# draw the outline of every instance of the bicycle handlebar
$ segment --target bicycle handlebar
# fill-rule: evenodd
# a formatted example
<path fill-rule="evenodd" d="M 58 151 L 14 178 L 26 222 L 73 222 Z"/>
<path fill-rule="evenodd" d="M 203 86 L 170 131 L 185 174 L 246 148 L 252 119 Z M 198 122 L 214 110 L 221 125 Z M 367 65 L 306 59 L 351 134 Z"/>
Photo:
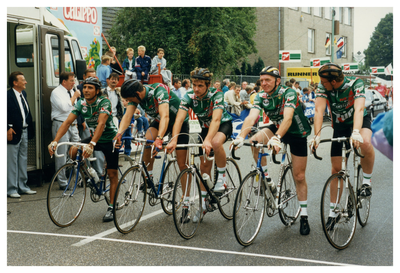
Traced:
<path fill-rule="evenodd" d="M 177 144 L 176 147 L 179 148 L 177 147 L 184 148 L 189 148 L 202 147 L 202 144 L 195 144 L 191 143 L 193 144 L 187 143 L 189 144 Z M 214 159 L 214 157 L 210 157 L 205 154 L 205 150 L 203 147 L 203 154 L 208 161 L 213 161 Z"/>
<path fill-rule="evenodd" d="M 337 137 L 339 138 L 324 139 L 320 141 L 320 145 L 321 143 L 330 142 L 349 142 L 350 138 L 348 137 Z M 357 149 L 356 150 L 353 146 L 353 150 L 355 154 L 361 158 L 364 158 L 364 155 L 360 154 Z M 322 160 L 322 157 L 319 157 L 316 153 L 316 149 L 315 149 L 312 151 L 315 158 L 319 160 Z"/>
<path fill-rule="evenodd" d="M 78 146 L 82 147 L 86 145 L 87 145 L 87 143 L 75 142 L 60 142 L 62 143 L 58 143 L 55 151 L 54 154 L 57 157 L 62 157 L 66 155 L 62 154 L 58 154 L 57 151 L 59 147 L 65 145 L 74 146 Z M 90 157 L 86 159 L 90 161 L 94 161 L 98 158 L 92 157 Z"/>

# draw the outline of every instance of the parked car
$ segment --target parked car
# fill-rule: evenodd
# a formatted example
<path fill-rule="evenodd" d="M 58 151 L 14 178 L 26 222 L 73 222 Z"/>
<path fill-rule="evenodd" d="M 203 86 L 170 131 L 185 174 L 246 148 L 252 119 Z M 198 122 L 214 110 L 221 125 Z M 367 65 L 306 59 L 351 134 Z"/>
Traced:
<path fill-rule="evenodd" d="M 371 116 L 371 120 L 374 120 L 376 116 L 380 113 L 388 111 L 388 107 L 386 99 L 378 92 L 376 90 L 370 89 L 366 89 L 365 92 L 366 95 L 365 106 L 369 115 Z"/>

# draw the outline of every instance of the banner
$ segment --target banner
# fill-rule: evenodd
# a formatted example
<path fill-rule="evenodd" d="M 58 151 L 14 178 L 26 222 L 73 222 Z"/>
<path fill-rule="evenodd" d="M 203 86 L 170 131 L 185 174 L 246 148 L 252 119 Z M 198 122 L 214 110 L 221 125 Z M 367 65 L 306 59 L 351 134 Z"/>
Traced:
<path fill-rule="evenodd" d="M 372 74 L 385 74 L 385 68 L 384 66 L 380 66 L 378 67 L 370 67 L 369 72 Z"/>
<path fill-rule="evenodd" d="M 301 62 L 301 50 L 282 50 L 280 51 L 279 52 L 279 61 L 280 63 L 295 62 Z"/>
<path fill-rule="evenodd" d="M 310 66 L 314 68 L 318 68 L 327 63 L 330 63 L 331 61 L 329 57 L 322 57 L 324 58 L 320 58 L 310 59 Z"/>
<path fill-rule="evenodd" d="M 393 75 L 393 70 L 391 62 L 385 69 L 385 75 Z"/>
<path fill-rule="evenodd" d="M 358 71 L 359 70 L 359 66 L 358 63 L 343 63 L 341 67 L 344 73 L 354 73 Z"/>

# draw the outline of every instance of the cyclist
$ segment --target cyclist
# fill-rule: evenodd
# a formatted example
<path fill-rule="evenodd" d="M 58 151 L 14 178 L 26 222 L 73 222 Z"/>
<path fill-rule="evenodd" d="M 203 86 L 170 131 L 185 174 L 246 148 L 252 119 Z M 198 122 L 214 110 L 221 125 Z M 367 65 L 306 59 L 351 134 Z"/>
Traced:
<path fill-rule="evenodd" d="M 219 193 L 223 192 L 226 188 L 226 154 L 224 150 L 223 145 L 232 133 L 232 118 L 225 109 L 224 102 L 224 97 L 223 93 L 215 88 L 210 88 L 213 74 L 206 68 L 195 68 L 190 74 L 193 85 L 193 90 L 187 92 L 182 98 L 172 134 L 173 136 L 177 135 L 190 108 L 192 109 L 197 116 L 202 128 L 200 135 L 203 141 L 203 148 L 208 156 L 213 148 L 218 172 L 218 176 L 217 181 L 214 187 L 214 192 Z M 201 160 L 200 167 L 202 173 L 206 173 L 211 176 L 212 162 Z M 175 149 L 177 142 L 173 137 L 167 147 L 168 152 L 172 152 Z M 206 212 L 205 202 L 202 202 L 203 206 L 203 210 L 201 215 L 195 215 L 193 221 L 196 222 L 203 217 Z M 201 183 L 201 194 L 204 201 L 207 194 L 205 188 Z"/>
<path fill-rule="evenodd" d="M 291 150 L 293 170 L 293 174 L 296 185 L 296 189 L 301 209 L 300 228 L 300 234 L 304 235 L 308 235 L 310 231 L 308 220 L 307 205 L 307 185 L 305 175 L 307 160 L 307 137 L 310 133 L 311 129 L 306 117 L 304 115 L 300 100 L 295 90 L 291 88 L 281 85 L 281 77 L 278 69 L 271 66 L 266 66 L 260 73 L 260 78 L 262 91 L 257 94 L 254 100 L 254 104 L 248 116 L 243 123 L 241 133 L 232 143 L 240 148 L 243 144 L 244 138 L 248 135 L 252 126 L 258 118 L 262 109 L 272 122 L 272 123 L 251 137 L 250 141 L 256 141 L 259 143 L 267 143 L 268 146 L 273 146 L 274 151 L 278 153 L 283 146 L 282 142 L 289 144 Z M 268 173 L 266 157 L 263 157 L 261 164 L 269 185 L 275 190 L 275 186 Z M 256 149 L 253 149 L 253 156 L 257 160 L 258 153 Z"/>
<path fill-rule="evenodd" d="M 110 204 L 103 219 L 105 223 L 113 220 L 113 204 L 116 188 L 118 184 L 118 149 L 113 150 L 113 138 L 117 133 L 117 129 L 113 123 L 111 111 L 111 103 L 108 98 L 101 96 L 101 83 L 97 78 L 89 77 L 84 80 L 83 85 L 83 92 L 84 98 L 78 101 L 66 120 L 62 124 L 57 133 L 53 141 L 49 144 L 48 149 L 51 156 L 52 156 L 57 146 L 58 142 L 61 138 L 68 130 L 74 120 L 80 115 L 84 118 L 86 123 L 89 128 L 91 137 L 81 140 L 82 143 L 87 143 L 83 149 L 83 157 L 88 158 L 93 152 L 93 150 L 98 150 L 103 152 L 107 163 L 107 173 L 110 180 Z M 71 147 L 71 158 L 75 158 L 77 151 L 77 147 Z"/>
<path fill-rule="evenodd" d="M 180 100 L 174 92 L 171 92 L 169 87 L 161 83 L 156 83 L 148 85 L 144 85 L 139 81 L 131 79 L 124 82 L 121 88 L 121 96 L 129 102 L 124 115 L 121 121 L 118 132 L 115 138 L 120 140 L 124 132 L 129 126 L 136 109 L 139 104 L 144 111 L 146 113 L 154 119 L 150 125 L 145 135 L 146 139 L 153 140 L 155 148 L 154 154 L 156 154 L 157 150 L 161 150 L 164 136 L 171 132 L 175 121 L 179 106 Z M 189 132 L 188 115 L 185 115 L 183 125 L 180 132 L 183 133 L 177 139 L 180 144 L 187 144 L 189 141 Z M 153 165 L 155 158 L 151 156 L 151 150 L 146 148 L 143 159 L 146 164 L 151 177 L 153 173 Z M 185 169 L 186 155 L 186 148 L 177 149 L 177 160 L 180 170 Z"/>
<path fill-rule="evenodd" d="M 365 157 L 361 159 L 361 163 L 363 171 L 363 181 L 360 193 L 361 196 L 370 196 L 372 193 L 371 183 L 375 154 L 371 141 L 372 132 L 371 129 L 371 120 L 365 109 L 365 95 L 364 84 L 361 79 L 351 80 L 344 76 L 341 68 L 337 64 L 329 63 L 324 65 L 320 68 L 318 73 L 321 80 L 316 93 L 314 128 L 315 135 L 310 144 L 312 149 L 317 149 L 320 139 L 320 132 L 323 121 L 323 113 L 328 102 L 330 106 L 332 115 L 333 134 L 333 138 L 346 136 L 350 137 L 355 148 L 361 147 L 361 152 Z M 340 171 L 341 167 L 341 150 L 342 144 L 337 142 L 332 142 L 331 149 L 332 174 Z M 332 209 L 328 221 L 332 222 L 336 216 Z M 334 204 L 330 204 L 333 209 Z"/>

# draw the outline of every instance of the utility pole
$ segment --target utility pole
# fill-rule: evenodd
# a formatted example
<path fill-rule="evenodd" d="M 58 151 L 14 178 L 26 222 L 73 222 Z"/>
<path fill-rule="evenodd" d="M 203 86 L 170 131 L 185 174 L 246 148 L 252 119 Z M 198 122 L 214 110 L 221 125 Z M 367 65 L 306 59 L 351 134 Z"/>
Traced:
<path fill-rule="evenodd" d="M 335 20 L 335 9 L 336 8 L 332 7 L 332 29 L 331 36 L 332 34 L 331 39 L 331 63 L 334 63 L 334 34 L 335 22 L 334 18 Z"/>

